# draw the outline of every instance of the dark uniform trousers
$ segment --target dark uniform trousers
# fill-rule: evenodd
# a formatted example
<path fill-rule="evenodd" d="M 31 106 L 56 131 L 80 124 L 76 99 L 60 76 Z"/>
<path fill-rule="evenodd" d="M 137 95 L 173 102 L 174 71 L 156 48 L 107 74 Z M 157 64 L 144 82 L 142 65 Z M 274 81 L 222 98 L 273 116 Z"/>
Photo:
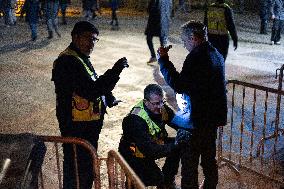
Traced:
<path fill-rule="evenodd" d="M 281 37 L 281 32 L 283 28 L 284 20 L 274 19 L 273 21 L 272 32 L 271 37 L 271 41 L 278 42 L 280 41 Z"/>
<path fill-rule="evenodd" d="M 229 36 L 227 35 L 220 35 L 212 34 L 208 34 L 208 39 L 212 45 L 216 48 L 219 53 L 223 56 L 223 57 L 225 61 L 227 56 L 228 55 L 229 43 Z"/>
<path fill-rule="evenodd" d="M 199 159 L 201 155 L 201 166 L 202 166 L 205 179 L 204 185 L 204 189 L 215 189 L 218 183 L 218 171 L 217 162 L 215 158 L 216 154 L 216 141 L 217 129 L 212 127 L 212 131 L 208 130 L 207 131 L 197 130 L 192 132 L 192 136 L 189 142 L 186 147 L 185 151 L 182 155 L 181 160 L 182 167 L 181 172 L 182 178 L 181 183 L 182 189 L 199 189 L 198 182 L 198 171 Z"/>
<path fill-rule="evenodd" d="M 102 121 L 95 122 L 95 121 L 90 124 L 80 122 L 76 123 L 72 122 L 72 126 L 68 125 L 68 129 L 62 130 L 61 131 L 62 136 L 72 137 L 76 137 L 87 140 L 91 144 L 93 145 L 96 150 L 97 150 L 99 135 L 101 131 L 102 125 Z M 92 158 L 89 151 L 78 145 L 77 146 L 77 163 L 78 167 L 79 183 L 80 188 L 85 189 L 91 189 L 93 184 L 94 175 L 93 174 L 93 163 Z M 76 178 L 75 171 L 74 156 L 73 145 L 69 144 L 63 144 L 64 161 L 63 164 L 63 189 L 72 189 L 76 188 Z"/>
<path fill-rule="evenodd" d="M 146 186 L 156 186 L 161 187 L 168 184 L 172 184 L 178 171 L 180 158 L 181 158 L 181 154 L 177 151 L 179 150 L 178 148 L 176 152 L 171 153 L 170 155 L 166 156 L 166 159 L 161 171 L 157 164 L 156 164 L 154 159 L 141 158 L 125 157 L 124 157 L 128 163 L 137 175 L 145 185 Z M 168 138 L 168 142 L 174 142 L 174 138 Z"/>

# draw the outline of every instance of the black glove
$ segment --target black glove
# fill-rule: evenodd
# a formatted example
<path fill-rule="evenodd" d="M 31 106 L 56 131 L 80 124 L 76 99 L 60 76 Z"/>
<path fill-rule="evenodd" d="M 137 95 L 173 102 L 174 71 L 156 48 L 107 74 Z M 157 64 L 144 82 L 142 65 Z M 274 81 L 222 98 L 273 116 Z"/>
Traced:
<path fill-rule="evenodd" d="M 183 129 L 179 129 L 175 138 L 175 145 L 185 144 L 189 142 L 192 134 L 190 132 Z"/>
<path fill-rule="evenodd" d="M 106 95 L 105 98 L 106 98 L 106 102 L 108 107 L 111 108 L 117 105 L 118 105 L 119 102 L 123 102 L 121 100 L 117 100 L 113 95 Z"/>
<path fill-rule="evenodd" d="M 114 72 L 120 74 L 124 68 L 129 67 L 127 59 L 124 57 L 122 58 L 121 58 L 116 62 L 112 68 L 113 71 L 116 71 Z"/>

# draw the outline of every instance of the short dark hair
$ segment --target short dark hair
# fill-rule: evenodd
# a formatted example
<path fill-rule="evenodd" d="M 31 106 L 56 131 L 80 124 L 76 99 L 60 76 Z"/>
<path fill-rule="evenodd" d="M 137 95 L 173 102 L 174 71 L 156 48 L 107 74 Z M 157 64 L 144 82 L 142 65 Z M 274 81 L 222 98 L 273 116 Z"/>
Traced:
<path fill-rule="evenodd" d="M 78 35 L 80 35 L 85 32 L 89 32 L 94 33 L 98 35 L 99 35 L 99 32 L 97 28 L 91 23 L 87 21 L 80 21 L 75 24 L 73 29 L 71 33 L 71 36 Z"/>
<path fill-rule="evenodd" d="M 144 90 L 144 99 L 150 100 L 150 96 L 153 94 L 161 96 L 165 95 L 163 93 L 163 89 L 161 88 L 162 87 L 156 84 L 150 84 L 146 86 Z"/>
<path fill-rule="evenodd" d="M 207 30 L 206 26 L 201 22 L 192 20 L 187 22 L 181 26 L 182 30 L 185 34 L 189 36 L 189 35 L 193 34 L 195 36 L 199 38 L 207 38 Z"/>

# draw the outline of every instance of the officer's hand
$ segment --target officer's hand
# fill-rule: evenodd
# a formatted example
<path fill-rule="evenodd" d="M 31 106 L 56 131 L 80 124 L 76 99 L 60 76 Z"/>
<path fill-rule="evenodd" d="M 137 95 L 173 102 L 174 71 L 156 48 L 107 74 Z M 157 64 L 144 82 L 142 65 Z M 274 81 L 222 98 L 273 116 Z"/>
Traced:
<path fill-rule="evenodd" d="M 236 50 L 238 46 L 238 42 L 236 41 L 234 41 L 233 46 L 234 46 L 234 50 Z"/>
<path fill-rule="evenodd" d="M 127 59 L 124 57 L 122 58 L 121 58 L 116 62 L 112 68 L 115 72 L 120 73 L 121 73 L 121 72 L 124 68 L 129 67 Z"/>
<path fill-rule="evenodd" d="M 172 47 L 172 45 L 170 45 L 166 47 L 160 47 L 157 52 L 157 58 L 160 59 L 161 57 L 165 57 L 169 55 L 168 54 L 169 49 L 173 48 Z"/>
<path fill-rule="evenodd" d="M 120 100 L 114 100 L 111 105 L 110 103 L 108 106 L 109 108 L 113 107 L 117 105 L 121 102 L 123 101 Z"/>
<path fill-rule="evenodd" d="M 190 132 L 183 129 L 179 129 L 176 136 L 175 141 L 175 145 L 178 145 L 185 144 L 189 142 L 192 134 Z"/>

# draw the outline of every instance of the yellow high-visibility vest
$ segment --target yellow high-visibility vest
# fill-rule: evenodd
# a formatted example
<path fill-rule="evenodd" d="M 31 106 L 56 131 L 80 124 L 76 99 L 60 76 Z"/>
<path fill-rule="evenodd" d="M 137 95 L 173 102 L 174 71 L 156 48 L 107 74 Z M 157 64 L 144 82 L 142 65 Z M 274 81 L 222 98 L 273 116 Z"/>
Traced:
<path fill-rule="evenodd" d="M 133 107 L 130 113 L 136 115 L 140 117 L 144 120 L 146 121 L 148 127 L 148 131 L 151 136 L 152 140 L 158 144 L 164 144 L 164 141 L 165 133 L 163 133 L 160 127 L 153 121 L 151 119 L 146 111 L 145 111 L 143 103 L 143 99 L 139 102 Z M 135 157 L 142 158 L 146 157 L 142 154 L 142 153 L 134 143 L 132 143 L 130 147 L 130 149 Z M 165 121 L 168 119 L 168 115 L 165 109 L 163 107 L 162 110 L 162 120 Z"/>
<path fill-rule="evenodd" d="M 224 4 L 217 5 L 214 3 L 208 7 L 207 15 L 208 23 L 208 33 L 211 34 L 224 35 L 228 34 L 228 31 L 226 23 L 225 12 L 225 8 L 230 6 L 228 6 L 228 5 L 224 3 Z"/>
<path fill-rule="evenodd" d="M 95 121 L 100 119 L 101 118 L 102 110 L 102 101 L 101 97 L 97 98 L 95 102 L 86 99 L 82 97 L 81 97 L 74 92 L 72 95 L 72 121 Z M 84 66 L 85 69 L 90 76 L 95 82 L 95 78 L 94 74 L 89 68 L 83 60 L 75 51 L 70 49 L 71 48 L 67 48 L 61 53 L 60 53 L 59 57 L 65 55 L 73 56 L 79 60 Z"/>

